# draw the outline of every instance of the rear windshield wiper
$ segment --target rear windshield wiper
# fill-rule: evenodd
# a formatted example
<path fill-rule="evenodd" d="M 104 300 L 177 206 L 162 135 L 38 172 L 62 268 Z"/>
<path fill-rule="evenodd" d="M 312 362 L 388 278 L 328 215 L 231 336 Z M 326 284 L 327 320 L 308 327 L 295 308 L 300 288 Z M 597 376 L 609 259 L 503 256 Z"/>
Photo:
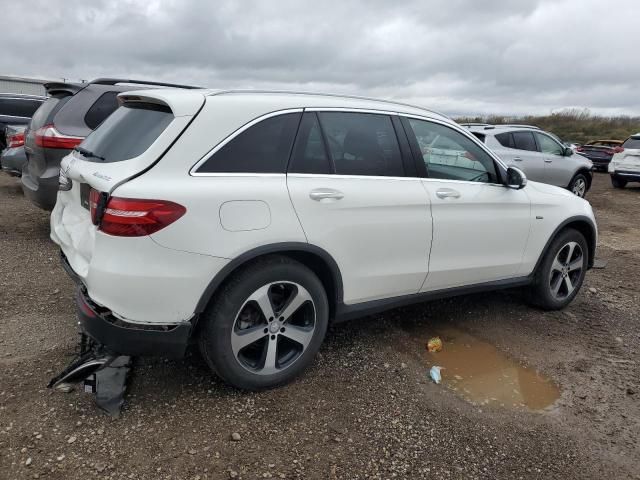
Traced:
<path fill-rule="evenodd" d="M 95 158 L 103 161 L 107 160 L 103 157 L 98 155 L 91 151 L 79 146 L 77 146 L 73 149 L 78 152 L 82 155 L 89 158 Z"/>

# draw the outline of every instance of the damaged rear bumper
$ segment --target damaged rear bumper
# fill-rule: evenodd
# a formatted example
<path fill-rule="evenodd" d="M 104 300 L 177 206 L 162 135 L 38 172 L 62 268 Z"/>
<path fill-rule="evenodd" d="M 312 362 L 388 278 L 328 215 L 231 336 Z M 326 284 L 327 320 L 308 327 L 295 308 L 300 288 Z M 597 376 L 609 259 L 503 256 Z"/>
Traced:
<path fill-rule="evenodd" d="M 85 292 L 83 287 L 79 287 L 77 292 L 76 299 L 78 319 L 81 329 L 94 341 L 104 347 L 107 351 L 122 355 L 137 356 L 159 356 L 173 358 L 179 358 L 184 355 L 191 333 L 192 325 L 188 323 L 174 325 L 150 326 L 130 323 L 116 318 L 109 311 L 94 304 Z"/>

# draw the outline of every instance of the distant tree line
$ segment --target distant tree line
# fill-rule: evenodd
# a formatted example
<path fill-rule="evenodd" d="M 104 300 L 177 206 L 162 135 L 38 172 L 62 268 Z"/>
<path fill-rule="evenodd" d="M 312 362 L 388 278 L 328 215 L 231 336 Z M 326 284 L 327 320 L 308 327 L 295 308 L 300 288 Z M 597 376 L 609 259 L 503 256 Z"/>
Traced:
<path fill-rule="evenodd" d="M 534 125 L 555 134 L 565 141 L 584 143 L 592 140 L 603 139 L 615 139 L 624 140 L 630 135 L 640 132 L 640 117 L 622 116 L 609 117 L 592 115 L 589 110 L 573 109 L 566 109 L 544 116 L 519 116 L 515 117 L 494 115 L 479 117 L 456 118 L 456 122 L 465 123 L 473 122 L 495 124 L 521 124 Z"/>

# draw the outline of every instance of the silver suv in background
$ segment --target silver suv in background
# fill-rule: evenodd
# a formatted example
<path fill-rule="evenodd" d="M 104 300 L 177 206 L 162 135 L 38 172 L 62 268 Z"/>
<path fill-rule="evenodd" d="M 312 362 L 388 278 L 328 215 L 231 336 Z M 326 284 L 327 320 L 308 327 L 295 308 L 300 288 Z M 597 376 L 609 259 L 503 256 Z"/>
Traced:
<path fill-rule="evenodd" d="M 492 150 L 509 166 L 514 166 L 522 169 L 530 180 L 558 186 L 568 189 L 578 196 L 584 197 L 591 186 L 593 163 L 583 155 L 575 154 L 570 147 L 566 147 L 558 137 L 537 127 L 525 125 L 503 125 L 463 124 L 488 147 Z"/>

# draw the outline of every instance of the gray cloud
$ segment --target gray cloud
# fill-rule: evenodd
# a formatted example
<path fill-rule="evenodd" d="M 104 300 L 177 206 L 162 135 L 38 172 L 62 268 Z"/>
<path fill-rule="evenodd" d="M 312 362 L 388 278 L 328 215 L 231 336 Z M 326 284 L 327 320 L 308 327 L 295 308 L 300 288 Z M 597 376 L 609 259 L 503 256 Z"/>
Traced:
<path fill-rule="evenodd" d="M 216 88 L 271 88 L 354 93 L 407 101 L 454 114 L 497 113 L 544 113 L 566 107 L 579 107 L 606 114 L 640 114 L 640 97 L 637 93 L 640 70 L 636 49 L 640 4 L 635 0 L 529 0 L 513 1 L 485 0 L 413 0 L 391 2 L 380 0 L 270 1 L 184 0 L 139 2 L 131 0 L 34 0 L 3 5 L 3 18 L 15 20 L 3 24 L 0 71 L 9 74 L 86 79 L 101 76 L 122 76 L 199 84 Z"/>

